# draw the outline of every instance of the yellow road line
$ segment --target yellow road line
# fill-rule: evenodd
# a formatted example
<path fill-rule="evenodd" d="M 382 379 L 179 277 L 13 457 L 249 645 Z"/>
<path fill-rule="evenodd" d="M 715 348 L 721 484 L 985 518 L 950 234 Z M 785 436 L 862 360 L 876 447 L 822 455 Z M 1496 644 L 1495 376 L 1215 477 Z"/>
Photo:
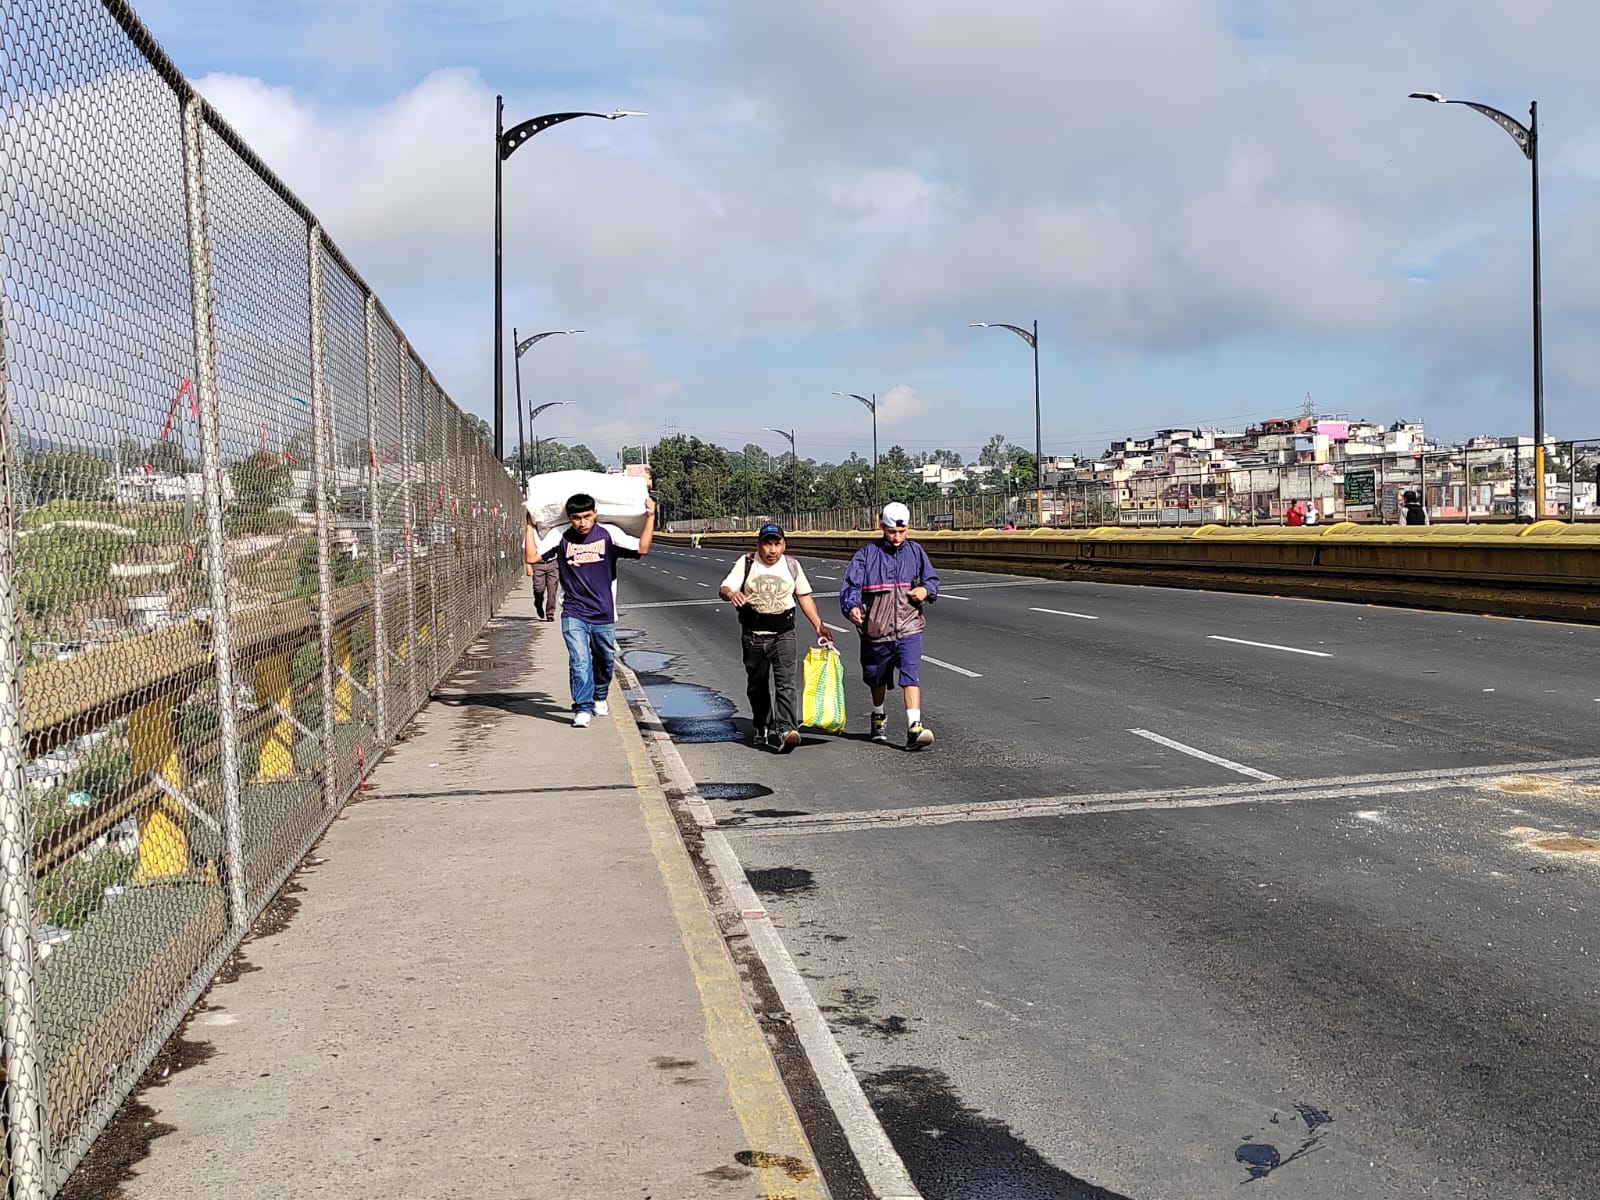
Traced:
<path fill-rule="evenodd" d="M 628 756 L 652 848 L 663 879 L 701 997 L 708 1042 L 727 1079 L 731 1103 L 749 1142 L 750 1162 L 769 1200 L 826 1200 L 828 1195 L 812 1152 L 762 1032 L 750 1010 L 736 970 L 706 899 L 633 716 L 625 703 L 612 710 Z"/>

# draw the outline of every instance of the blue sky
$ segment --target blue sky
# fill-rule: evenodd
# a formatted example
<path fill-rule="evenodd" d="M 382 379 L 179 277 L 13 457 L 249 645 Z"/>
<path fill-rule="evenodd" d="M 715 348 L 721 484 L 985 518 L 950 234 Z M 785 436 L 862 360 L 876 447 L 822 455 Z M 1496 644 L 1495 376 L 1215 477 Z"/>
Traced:
<path fill-rule="evenodd" d="M 493 95 L 507 95 L 508 123 L 551 110 L 643 108 L 644 120 L 572 122 L 538 136 L 507 163 L 507 323 L 526 331 L 581 326 L 583 337 L 547 339 L 523 359 L 526 401 L 572 400 L 541 418 L 541 433 L 588 439 L 600 453 L 675 429 L 732 445 L 776 443 L 763 426 L 796 427 L 803 453 L 833 460 L 871 447 L 865 412 L 832 390 L 879 394 L 881 443 L 972 452 L 992 432 L 1033 444 L 1032 362 L 1019 339 L 968 321 L 1040 322 L 1045 451 L 1097 450 L 1115 436 L 1194 422 L 1229 427 L 1302 406 L 1379 420 L 1424 418 L 1437 436 L 1530 432 L 1529 171 L 1512 140 L 1476 113 L 1406 100 L 1409 90 L 1440 90 L 1525 115 L 1530 97 L 1541 101 L 1547 427 L 1554 436 L 1600 436 L 1599 389 L 1600 103 L 1589 83 L 1600 12 L 1576 0 L 1262 3 L 1156 0 L 1120 5 L 1071 0 L 811 0 L 806 3 L 474 0 L 303 2 L 146 0 L 138 10 L 177 63 L 321 217 L 464 409 L 488 416 L 491 392 Z"/>

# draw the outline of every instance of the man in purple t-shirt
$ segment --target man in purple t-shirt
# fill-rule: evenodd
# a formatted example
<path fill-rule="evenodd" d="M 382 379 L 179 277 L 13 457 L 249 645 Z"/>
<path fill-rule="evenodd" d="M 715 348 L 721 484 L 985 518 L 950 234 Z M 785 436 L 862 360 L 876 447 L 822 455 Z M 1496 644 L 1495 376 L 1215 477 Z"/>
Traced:
<path fill-rule="evenodd" d="M 645 526 L 637 540 L 615 527 L 598 523 L 594 498 L 582 493 L 570 497 L 565 507 L 570 526 L 553 552 L 563 593 L 561 626 L 568 653 L 575 728 L 588 727 L 594 715 L 608 716 L 608 696 L 615 660 L 615 595 L 616 563 L 622 559 L 636 559 L 649 551 L 653 538 L 656 504 L 647 498 Z"/>

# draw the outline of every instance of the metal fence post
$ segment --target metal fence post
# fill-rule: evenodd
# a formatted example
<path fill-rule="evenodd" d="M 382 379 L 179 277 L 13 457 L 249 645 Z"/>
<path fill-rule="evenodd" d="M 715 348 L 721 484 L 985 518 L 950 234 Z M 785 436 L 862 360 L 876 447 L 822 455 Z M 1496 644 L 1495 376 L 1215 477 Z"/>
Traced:
<path fill-rule="evenodd" d="M 383 512 L 378 453 L 380 432 L 379 411 L 379 387 L 376 340 L 376 298 L 368 292 L 364 306 L 365 360 L 367 388 L 367 437 L 369 478 L 370 554 L 372 569 L 372 654 L 374 666 L 375 732 L 380 744 L 389 741 L 388 650 L 382 532 Z"/>
<path fill-rule="evenodd" d="M 407 340 L 397 336 L 401 446 L 400 450 L 404 564 L 403 575 L 409 706 L 418 702 L 417 684 L 419 653 L 415 560 L 415 509 L 412 432 L 412 406 L 415 400 L 411 395 L 410 382 L 411 353 Z"/>
<path fill-rule="evenodd" d="M 316 548 L 319 608 L 322 708 L 321 729 L 324 806 L 335 808 L 339 802 L 335 739 L 336 733 L 334 683 L 339 664 L 334 656 L 334 604 L 331 547 L 332 528 L 328 470 L 331 459 L 331 425 L 325 366 L 325 317 L 323 279 L 323 238 L 319 222 L 308 222 L 310 351 L 313 448 L 313 485 L 315 496 Z"/>
<path fill-rule="evenodd" d="M 227 542 L 224 520 L 225 497 L 221 447 L 220 408 L 212 301 L 212 265 L 207 209 L 204 151 L 204 100 L 191 92 L 183 103 L 183 148 L 195 377 L 199 414 L 206 553 L 219 732 L 222 815 L 230 923 L 240 933 L 248 926 L 240 776 L 241 760 L 237 719 L 234 643 L 229 603 Z"/>
<path fill-rule="evenodd" d="M 11 454 L 4 330 L 0 325 L 0 967 L 4 974 L 4 1038 L 6 1138 L 11 1194 L 17 1200 L 41 1200 L 48 1192 L 48 1138 L 39 1024 L 40 1001 L 33 923 L 31 841 L 25 770 L 27 757 L 22 707 L 21 634 L 14 590 L 16 551 L 14 523 L 18 480 Z"/>

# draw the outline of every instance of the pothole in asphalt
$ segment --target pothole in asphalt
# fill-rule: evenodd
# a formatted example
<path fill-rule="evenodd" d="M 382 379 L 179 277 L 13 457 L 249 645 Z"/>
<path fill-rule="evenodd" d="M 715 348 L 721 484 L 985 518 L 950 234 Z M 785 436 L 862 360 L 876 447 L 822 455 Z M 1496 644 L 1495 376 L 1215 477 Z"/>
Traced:
<path fill-rule="evenodd" d="M 623 656 L 623 660 L 636 674 L 650 704 L 660 718 L 669 736 L 676 742 L 685 744 L 736 741 L 740 734 L 733 721 L 735 705 L 720 694 L 702 685 L 677 682 L 664 672 L 678 656 L 643 650 L 629 650 Z"/>

